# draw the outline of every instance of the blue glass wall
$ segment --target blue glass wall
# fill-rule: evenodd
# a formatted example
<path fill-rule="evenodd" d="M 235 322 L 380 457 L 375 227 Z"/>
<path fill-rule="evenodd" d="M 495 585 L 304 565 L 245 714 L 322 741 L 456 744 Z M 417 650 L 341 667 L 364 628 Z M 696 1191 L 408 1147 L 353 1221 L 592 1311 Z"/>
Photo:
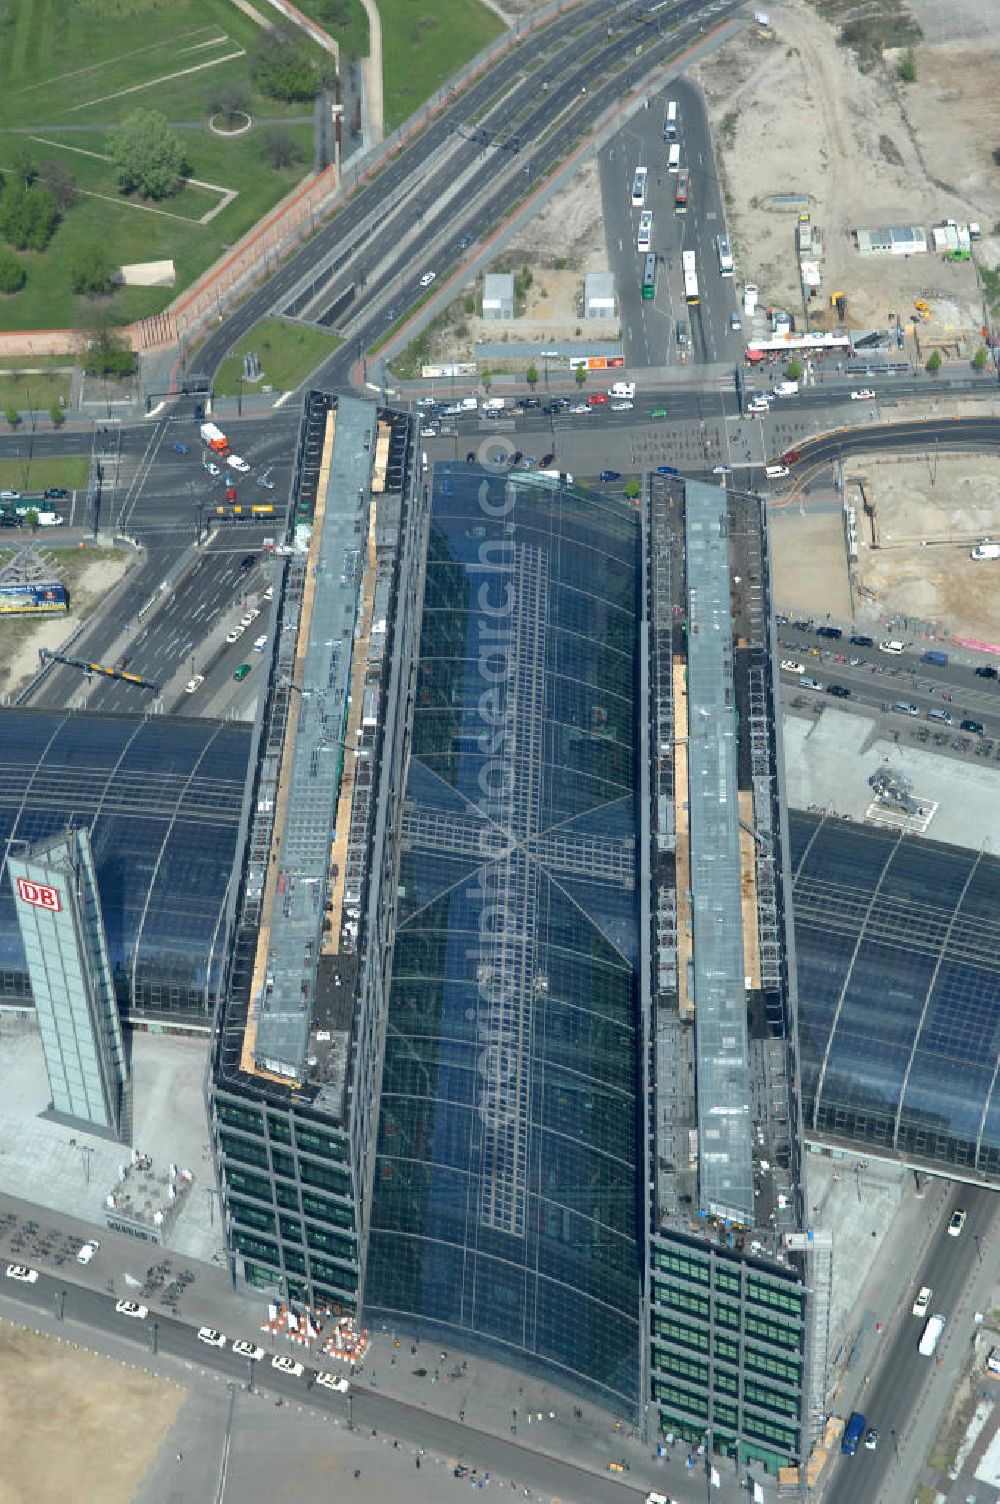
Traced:
<path fill-rule="evenodd" d="M 798 812 L 790 813 L 803 1104 L 807 1126 L 863 1147 L 886 1150 L 938 1166 L 1000 1175 L 1000 861 L 981 853 Z"/>
<path fill-rule="evenodd" d="M 583 1381 L 618 1406 L 635 1402 L 638 1384 L 636 908 L 634 784 L 638 517 L 626 507 L 536 483 L 515 489 L 476 468 L 448 467 L 436 470 L 411 760 L 403 825 L 398 930 L 394 958 L 365 1304 L 492 1342 L 497 1353 L 554 1366 L 562 1379 Z"/>
<path fill-rule="evenodd" d="M 0 710 L 0 842 L 5 852 L 8 840 L 36 841 L 72 824 L 89 826 L 115 984 L 120 1003 L 150 1015 L 187 1013 L 206 1018 L 219 962 L 220 923 L 236 849 L 250 743 L 250 727 L 241 724 L 159 717 L 146 719 L 42 710 Z M 29 997 L 27 975 L 7 868 L 0 873 L 0 995 Z"/>

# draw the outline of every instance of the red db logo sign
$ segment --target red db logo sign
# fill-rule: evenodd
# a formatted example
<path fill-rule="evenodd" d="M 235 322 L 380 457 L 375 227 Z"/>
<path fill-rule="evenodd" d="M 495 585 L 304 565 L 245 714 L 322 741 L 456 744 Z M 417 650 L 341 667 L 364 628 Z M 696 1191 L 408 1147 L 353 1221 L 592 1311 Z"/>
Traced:
<path fill-rule="evenodd" d="M 60 912 L 61 907 L 58 889 L 51 886 L 38 884 L 18 876 L 17 881 L 18 893 L 22 901 L 55 912 Z"/>

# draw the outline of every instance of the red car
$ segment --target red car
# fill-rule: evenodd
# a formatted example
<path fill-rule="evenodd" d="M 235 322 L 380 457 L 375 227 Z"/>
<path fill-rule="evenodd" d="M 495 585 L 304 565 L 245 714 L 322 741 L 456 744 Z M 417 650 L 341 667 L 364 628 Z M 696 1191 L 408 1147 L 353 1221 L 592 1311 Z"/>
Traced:
<path fill-rule="evenodd" d="M 595 392 L 588 397 L 588 401 L 591 406 L 607 405 L 608 399 L 606 394 L 602 392 Z"/>

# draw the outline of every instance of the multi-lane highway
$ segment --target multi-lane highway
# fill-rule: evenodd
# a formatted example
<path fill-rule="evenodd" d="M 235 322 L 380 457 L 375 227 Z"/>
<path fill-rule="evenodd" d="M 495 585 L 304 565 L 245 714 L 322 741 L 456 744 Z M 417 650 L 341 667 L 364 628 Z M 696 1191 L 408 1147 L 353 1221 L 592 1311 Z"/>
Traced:
<path fill-rule="evenodd" d="M 895 1473 L 925 1459 L 935 1436 L 937 1416 L 942 1416 L 955 1372 L 945 1373 L 938 1387 L 937 1404 L 921 1421 L 921 1407 L 938 1371 L 938 1360 L 964 1359 L 975 1333 L 973 1310 L 965 1298 L 968 1286 L 985 1260 L 995 1258 L 995 1232 L 1000 1203 L 994 1191 L 957 1187 L 945 1211 L 943 1225 L 959 1207 L 968 1213 L 960 1238 L 949 1237 L 942 1226 L 911 1288 L 904 1292 L 899 1314 L 883 1335 L 884 1349 L 860 1407 L 880 1436 L 876 1451 L 860 1448 L 854 1457 L 838 1456 L 825 1495 L 830 1504 L 876 1504 Z M 932 1288 L 930 1311 L 946 1316 L 946 1327 L 937 1353 L 930 1358 L 919 1355 L 918 1344 L 925 1322 L 910 1312 L 920 1285 Z"/>

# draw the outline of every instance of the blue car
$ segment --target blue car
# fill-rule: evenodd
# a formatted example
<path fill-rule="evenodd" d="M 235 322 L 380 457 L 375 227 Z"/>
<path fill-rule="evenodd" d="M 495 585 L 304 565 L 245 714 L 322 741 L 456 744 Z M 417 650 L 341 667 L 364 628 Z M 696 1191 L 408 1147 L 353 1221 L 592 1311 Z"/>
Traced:
<path fill-rule="evenodd" d="M 621 473 L 614 470 L 607 469 L 600 472 L 600 482 L 614 482 L 621 480 Z"/>
<path fill-rule="evenodd" d="M 657 466 L 657 473 L 667 475 L 675 476 L 679 474 L 679 470 L 675 467 L 664 465 Z"/>
<path fill-rule="evenodd" d="M 173 452 L 183 455 L 187 454 L 189 451 L 189 446 L 182 443 L 173 443 L 172 448 Z"/>

